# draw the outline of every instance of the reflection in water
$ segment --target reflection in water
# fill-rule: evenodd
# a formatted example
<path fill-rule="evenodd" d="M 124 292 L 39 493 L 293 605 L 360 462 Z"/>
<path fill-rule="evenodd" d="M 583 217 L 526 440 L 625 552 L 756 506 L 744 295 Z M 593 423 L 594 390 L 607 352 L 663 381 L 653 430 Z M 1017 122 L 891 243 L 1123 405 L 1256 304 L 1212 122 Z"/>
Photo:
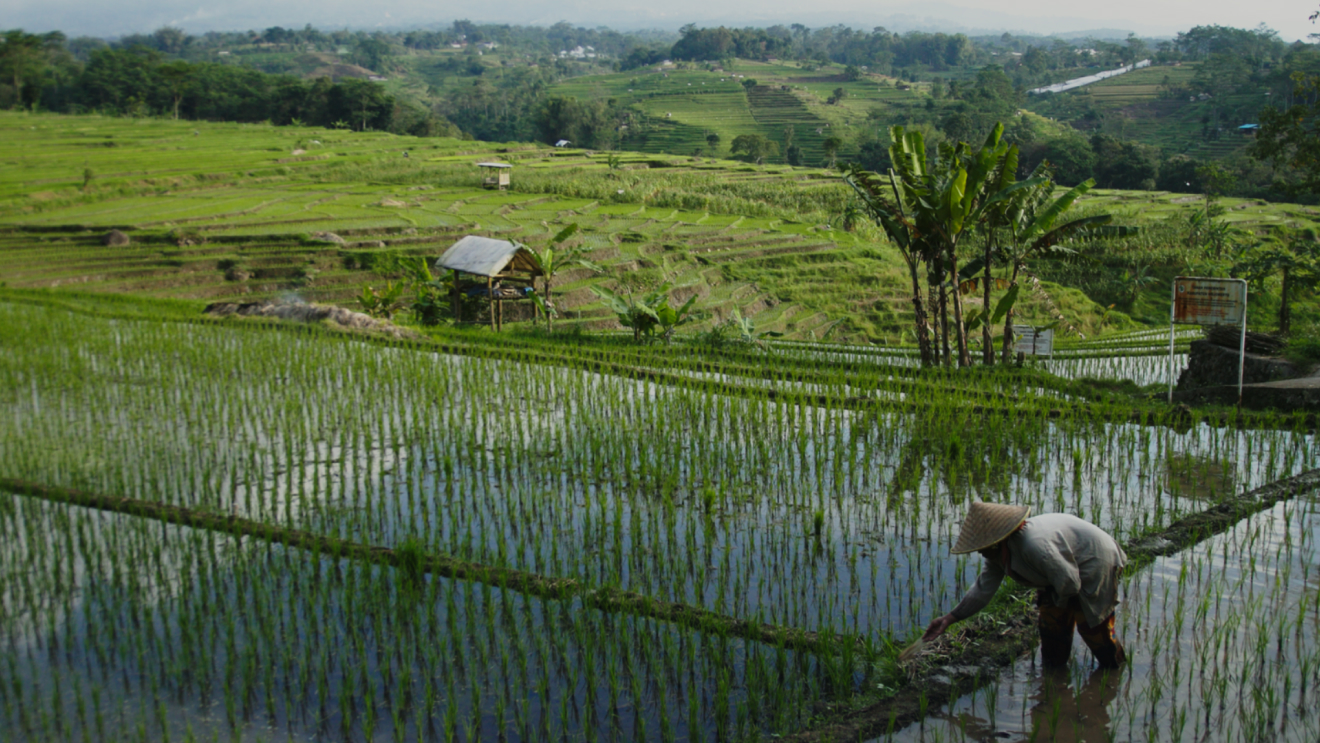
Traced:
<path fill-rule="evenodd" d="M 1128 356 L 1062 357 L 1051 359 L 1043 359 L 1038 362 L 1046 371 L 1067 378 L 1078 378 L 1130 380 L 1140 386 L 1166 382 L 1169 377 L 1170 361 L 1168 355 L 1143 353 Z M 1174 375 L 1179 374 L 1188 364 L 1188 354 L 1183 353 L 1175 355 L 1173 363 Z"/>
<path fill-rule="evenodd" d="M 1313 743 L 1320 737 L 1320 597 L 1316 579 L 1320 569 L 1320 514 L 1314 501 L 1302 500 L 1278 505 L 1181 554 L 1162 559 L 1127 580 L 1117 614 L 1119 635 L 1129 650 L 1130 664 L 1113 675 L 1097 669 L 1084 649 L 1076 649 L 1068 670 L 1050 675 L 1040 668 L 1035 651 L 989 685 L 963 696 L 926 720 L 880 740 L 932 743 L 958 741 L 1290 741 Z"/>
<path fill-rule="evenodd" d="M 1238 492 L 1235 467 L 1230 463 L 1191 453 L 1170 452 L 1167 458 L 1165 483 L 1170 493 L 1181 497 L 1214 501 L 1224 494 Z"/>
<path fill-rule="evenodd" d="M 1049 668 L 1043 670 L 1037 689 L 1031 696 L 1029 725 L 1023 730 L 1013 731 L 1011 723 L 997 729 L 994 717 L 980 717 L 974 710 L 953 714 L 942 712 L 935 716 L 956 728 L 966 739 L 980 741 L 1013 736 L 1014 732 L 1025 734 L 1028 739 L 1056 741 L 1060 743 L 1109 743 L 1108 730 L 1110 726 L 1109 707 L 1116 697 L 1122 680 L 1121 675 L 1109 670 L 1096 668 L 1079 685 L 1067 669 Z M 992 704 L 985 714 L 995 709 Z"/>
<path fill-rule="evenodd" d="M 345 741 L 479 741 L 740 740 L 801 729 L 834 675 L 812 655 L 585 606 L 578 600 L 542 600 L 478 583 L 431 577 L 412 578 L 389 568 L 211 532 L 0 493 L 0 741 Z"/>

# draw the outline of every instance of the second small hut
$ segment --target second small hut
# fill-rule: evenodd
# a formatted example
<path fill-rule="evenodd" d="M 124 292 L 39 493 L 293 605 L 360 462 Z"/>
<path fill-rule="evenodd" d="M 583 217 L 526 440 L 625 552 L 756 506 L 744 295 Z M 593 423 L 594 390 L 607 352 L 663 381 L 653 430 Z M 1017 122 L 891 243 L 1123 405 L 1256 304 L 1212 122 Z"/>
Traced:
<path fill-rule="evenodd" d="M 462 321 L 463 296 L 484 296 L 489 299 L 491 330 L 502 330 L 505 301 L 529 300 L 535 287 L 535 278 L 544 275 L 536 256 L 525 246 L 515 242 L 469 235 L 452 245 L 437 261 L 437 267 L 454 271 L 451 293 L 451 301 L 456 321 Z M 537 309 L 533 304 L 533 318 Z M 473 278 L 464 279 L 465 274 Z"/>

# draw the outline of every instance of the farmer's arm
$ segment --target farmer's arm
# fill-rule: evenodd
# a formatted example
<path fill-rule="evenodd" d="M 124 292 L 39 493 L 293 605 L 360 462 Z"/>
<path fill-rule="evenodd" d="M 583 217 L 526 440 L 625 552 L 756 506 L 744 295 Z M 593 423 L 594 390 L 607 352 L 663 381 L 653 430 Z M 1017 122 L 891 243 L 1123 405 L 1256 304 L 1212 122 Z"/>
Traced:
<path fill-rule="evenodd" d="M 1001 585 L 1004 575 L 1004 569 L 997 560 L 986 560 L 985 566 L 976 581 L 958 605 L 949 613 L 932 621 L 923 636 L 924 640 L 933 640 L 945 632 L 948 627 L 979 612 L 988 604 Z"/>

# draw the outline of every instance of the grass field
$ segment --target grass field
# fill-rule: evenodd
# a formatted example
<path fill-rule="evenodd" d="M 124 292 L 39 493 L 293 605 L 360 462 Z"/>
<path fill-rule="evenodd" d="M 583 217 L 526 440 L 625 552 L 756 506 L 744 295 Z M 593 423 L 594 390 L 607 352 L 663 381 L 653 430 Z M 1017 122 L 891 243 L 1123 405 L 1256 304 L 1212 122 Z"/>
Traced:
<path fill-rule="evenodd" d="M 836 228 L 849 193 L 828 171 L 625 153 L 613 171 L 602 156 L 581 151 L 301 128 L 6 114 L 0 119 L 16 146 L 0 179 L 0 270 L 13 288 L 64 287 L 202 300 L 256 299 L 295 292 L 308 299 L 349 303 L 365 284 L 385 281 L 370 266 L 391 264 L 392 256 L 436 256 L 460 236 L 474 233 L 515 239 L 535 245 L 562 225 L 577 221 L 594 260 L 608 267 L 602 276 L 578 270 L 561 277 L 558 288 L 570 322 L 598 328 L 614 327 L 614 320 L 587 288 L 639 271 L 657 282 L 662 276 L 698 295 L 715 320 L 738 310 L 763 329 L 784 332 L 790 338 L 897 343 L 908 323 L 910 305 L 903 296 L 900 259 L 870 227 L 851 234 Z M 1080 203 L 1085 209 L 1112 212 L 1124 223 L 1148 226 L 1178 220 L 1199 207 L 1198 199 L 1180 194 L 1095 191 Z M 1026 299 L 1025 319 L 1048 316 L 1051 302 L 1063 307 L 1071 324 L 1088 335 L 1133 327 L 1121 312 L 1108 313 L 1084 293 L 1047 284 L 1045 294 Z M 1314 209 L 1227 198 L 1226 222 L 1262 234 L 1277 226 L 1315 223 Z M 474 162 L 498 158 L 516 163 L 513 192 L 480 191 Z M 806 106 L 782 106 L 804 144 L 821 137 L 798 125 L 812 114 Z M 133 235 L 128 248 L 104 248 L 99 239 L 112 227 Z M 738 126 L 761 126 L 772 107 L 749 108 Z M 344 246 L 310 238 L 319 231 L 339 234 Z M 698 107 L 673 111 L 675 119 L 700 116 Z M 765 94 L 798 101 L 787 92 Z"/>
<path fill-rule="evenodd" d="M 570 321 L 597 328 L 614 325 L 587 286 L 638 270 L 691 287 L 715 317 L 728 317 L 736 307 L 761 327 L 807 340 L 831 332 L 836 339 L 896 340 L 904 324 L 905 302 L 895 287 L 899 260 L 870 234 L 828 228 L 848 198 L 843 187 L 822 171 L 749 166 L 727 161 L 625 155 L 617 171 L 588 153 L 340 131 L 85 117 L 7 116 L 6 129 L 23 146 L 12 151 L 0 188 L 4 209 L 1 259 L 6 284 L 16 287 L 65 287 L 203 300 L 253 299 L 295 292 L 310 299 L 346 302 L 365 284 L 384 280 L 368 270 L 370 254 L 436 256 L 461 235 L 475 233 L 535 242 L 546 240 L 555 225 L 579 222 L 596 259 L 611 269 L 603 277 L 571 272 L 559 287 Z M 473 162 L 500 157 L 517 163 L 514 193 L 474 190 L 478 177 Z M 111 228 L 126 230 L 134 241 L 128 248 L 105 248 L 99 238 Z M 1085 297 L 1069 300 L 1089 331 L 1098 330 Z M 343 236 L 347 245 L 319 242 L 307 236 L 325 230 Z M 236 282 L 230 269 L 236 266 L 250 275 Z"/>

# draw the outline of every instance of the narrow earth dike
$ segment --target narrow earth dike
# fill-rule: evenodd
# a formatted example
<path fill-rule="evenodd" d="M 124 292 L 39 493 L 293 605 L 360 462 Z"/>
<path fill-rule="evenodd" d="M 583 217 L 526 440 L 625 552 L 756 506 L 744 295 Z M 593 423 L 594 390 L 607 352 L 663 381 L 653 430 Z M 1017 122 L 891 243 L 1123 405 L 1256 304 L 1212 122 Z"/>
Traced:
<path fill-rule="evenodd" d="M 509 568 L 464 561 L 445 556 L 363 544 L 212 511 L 198 510 L 138 499 L 96 494 L 68 488 L 50 487 L 10 478 L 0 478 L 0 490 L 50 501 L 220 532 L 237 537 L 250 537 L 307 551 L 318 557 L 356 560 L 390 566 L 405 571 L 482 583 L 545 599 L 562 600 L 577 597 L 593 608 L 663 620 L 710 633 L 816 653 L 838 652 L 847 655 L 864 647 L 865 639 L 842 634 L 822 635 L 815 632 L 732 617 L 687 604 L 669 602 L 612 587 L 592 587 L 570 578 L 554 578 Z"/>

